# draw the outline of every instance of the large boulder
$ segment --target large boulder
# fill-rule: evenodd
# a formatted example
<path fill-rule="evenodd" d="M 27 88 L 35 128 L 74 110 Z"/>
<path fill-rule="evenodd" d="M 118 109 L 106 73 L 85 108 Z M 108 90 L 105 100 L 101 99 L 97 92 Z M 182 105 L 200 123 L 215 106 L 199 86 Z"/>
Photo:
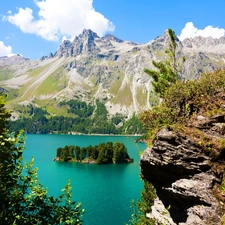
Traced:
<path fill-rule="evenodd" d="M 153 147 L 146 150 L 142 156 L 140 161 L 142 177 L 154 185 L 158 197 L 155 201 L 151 213 L 147 214 L 148 217 L 157 219 L 159 221 L 166 221 L 166 224 L 192 225 L 215 224 L 221 224 L 223 203 L 216 197 L 214 189 L 215 184 L 220 184 L 222 181 L 221 173 L 217 174 L 213 169 L 214 163 L 210 157 L 205 152 L 201 145 L 200 145 L 188 137 L 177 132 L 173 132 L 170 128 L 163 128 L 156 136 Z M 205 124 L 212 124 L 213 127 L 215 123 L 209 123 L 209 119 L 202 118 L 201 124 L 203 127 L 203 119 Z M 213 118 L 217 123 L 220 122 Z M 168 214 L 164 212 L 168 210 Z"/>

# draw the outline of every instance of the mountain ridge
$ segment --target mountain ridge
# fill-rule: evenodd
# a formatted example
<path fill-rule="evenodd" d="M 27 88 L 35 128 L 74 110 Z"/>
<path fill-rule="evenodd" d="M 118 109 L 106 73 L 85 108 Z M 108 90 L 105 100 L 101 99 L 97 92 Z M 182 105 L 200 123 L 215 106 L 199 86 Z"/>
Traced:
<path fill-rule="evenodd" d="M 98 99 L 105 105 L 110 115 L 121 114 L 126 115 L 129 119 L 134 113 L 136 114 L 143 110 L 148 109 L 157 103 L 158 99 L 152 92 L 150 77 L 143 72 L 143 68 L 153 68 L 152 64 L 152 60 L 160 61 L 165 59 L 166 56 L 164 52 L 169 43 L 169 38 L 167 32 L 144 45 L 122 40 L 110 34 L 100 38 L 96 33 L 90 30 L 84 30 L 81 34 L 75 37 L 73 41 L 65 40 L 54 54 L 51 53 L 38 60 L 30 60 L 18 55 L 8 58 L 0 57 L 0 86 L 8 91 L 11 95 L 9 104 L 14 110 L 18 104 L 20 105 L 33 104 L 42 107 L 48 107 L 47 104 L 51 104 L 57 115 L 57 103 L 65 100 L 76 99 L 92 104 Z M 183 70 L 183 79 L 192 79 L 199 76 L 203 72 L 210 72 L 224 66 L 225 46 L 225 38 L 216 39 L 196 37 L 192 39 L 186 39 L 182 42 L 177 39 L 178 49 L 177 55 L 180 57 L 185 56 L 186 60 Z"/>

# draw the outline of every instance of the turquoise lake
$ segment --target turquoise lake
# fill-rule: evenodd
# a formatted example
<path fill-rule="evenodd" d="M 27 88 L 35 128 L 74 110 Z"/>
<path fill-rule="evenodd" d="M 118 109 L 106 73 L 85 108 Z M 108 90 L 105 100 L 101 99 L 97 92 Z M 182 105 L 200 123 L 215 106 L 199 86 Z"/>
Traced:
<path fill-rule="evenodd" d="M 84 225 L 123 225 L 129 222 L 132 211 L 130 207 L 132 199 L 136 200 L 140 198 L 141 191 L 143 188 L 143 184 L 140 179 L 139 154 L 139 150 L 144 150 L 147 146 L 142 143 L 135 143 L 134 140 L 138 137 L 118 136 L 97 136 L 75 135 L 27 135 L 26 142 L 26 149 L 24 152 L 24 160 L 30 161 L 33 155 L 35 159 L 35 167 L 38 167 L 38 174 L 40 183 L 47 187 L 50 195 L 58 196 L 70 178 L 71 186 L 72 184 L 73 199 L 77 202 L 81 202 L 85 212 L 83 217 Z M 56 155 L 56 149 L 68 145 L 77 145 L 81 147 L 85 147 L 89 145 L 97 145 L 98 143 L 109 142 L 123 142 L 127 148 L 129 154 L 131 158 L 134 158 L 134 163 L 126 164 L 89 165 L 85 164 L 62 162 L 54 162 L 53 159 Z"/>

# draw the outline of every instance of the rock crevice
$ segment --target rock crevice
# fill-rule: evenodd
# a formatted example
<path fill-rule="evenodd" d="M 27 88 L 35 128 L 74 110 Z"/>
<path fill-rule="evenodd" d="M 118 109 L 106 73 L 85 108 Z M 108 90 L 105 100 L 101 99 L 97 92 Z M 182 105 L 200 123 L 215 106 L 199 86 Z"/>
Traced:
<path fill-rule="evenodd" d="M 201 145 L 197 143 L 190 138 L 177 132 L 173 132 L 170 128 L 163 128 L 156 136 L 153 147 L 146 150 L 142 156 L 140 161 L 142 177 L 154 185 L 158 198 L 156 199 L 152 208 L 152 212 L 147 215 L 148 217 L 157 219 L 159 222 L 173 225 L 177 224 L 181 225 L 206 224 L 221 224 L 222 210 L 221 202 L 215 197 L 214 190 L 215 183 L 222 183 L 222 178 L 213 171 L 213 163 L 209 155 L 207 155 Z M 169 206 L 168 214 L 163 213 Z M 202 121 L 201 122 L 204 128 Z"/>

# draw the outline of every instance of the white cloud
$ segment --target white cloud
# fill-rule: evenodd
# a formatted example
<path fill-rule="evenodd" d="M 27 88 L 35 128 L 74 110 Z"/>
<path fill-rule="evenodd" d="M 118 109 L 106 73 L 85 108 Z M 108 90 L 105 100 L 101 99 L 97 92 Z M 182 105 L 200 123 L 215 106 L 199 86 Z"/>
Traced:
<path fill-rule="evenodd" d="M 38 14 L 39 17 L 36 19 L 33 14 L 33 10 L 29 8 L 21 9 L 20 7 L 18 13 L 14 14 L 15 15 L 10 14 L 4 17 L 3 19 L 17 26 L 25 33 L 30 33 L 38 35 L 47 40 L 52 41 L 57 41 L 64 36 L 71 38 L 79 34 L 85 29 L 90 29 L 97 33 L 100 36 L 104 35 L 105 32 L 114 30 L 114 25 L 100 13 L 95 11 L 92 5 L 93 0 L 45 0 L 41 1 L 35 1 L 35 2 L 39 9 Z"/>
<path fill-rule="evenodd" d="M 10 46 L 5 46 L 5 45 L 1 40 L 0 43 L 0 57 L 3 56 L 10 56 L 14 55 L 12 52 L 12 47 Z"/>
<path fill-rule="evenodd" d="M 177 37 L 182 41 L 186 38 L 193 38 L 197 36 L 208 37 L 219 38 L 225 35 L 225 29 L 216 27 L 210 26 L 205 27 L 203 30 L 196 28 L 192 22 L 188 22 L 182 30 L 180 36 Z"/>
<path fill-rule="evenodd" d="M 64 35 L 61 39 L 61 43 L 62 43 L 66 40 L 68 40 L 72 42 L 74 39 L 74 37 L 71 37 L 69 38 L 65 36 Z"/>

